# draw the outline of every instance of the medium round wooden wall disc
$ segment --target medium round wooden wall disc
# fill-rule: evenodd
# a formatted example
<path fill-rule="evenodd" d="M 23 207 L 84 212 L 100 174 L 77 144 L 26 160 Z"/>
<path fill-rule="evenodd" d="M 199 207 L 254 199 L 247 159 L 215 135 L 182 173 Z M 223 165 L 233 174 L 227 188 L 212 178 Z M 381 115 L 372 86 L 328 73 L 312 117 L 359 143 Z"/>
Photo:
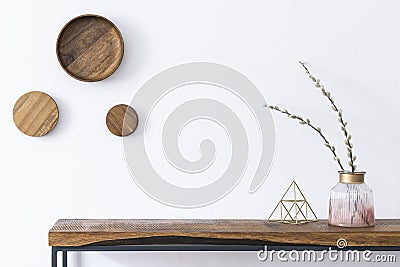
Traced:
<path fill-rule="evenodd" d="M 56 48 L 57 55 L 59 62 L 64 70 L 75 79 L 87 82 L 93 82 L 102 80 L 110 76 L 119 66 L 122 60 L 124 51 L 124 45 L 122 35 L 118 29 L 112 22 L 105 18 L 97 15 L 84 15 L 75 18 L 68 22 L 61 31 L 58 37 Z"/>
<path fill-rule="evenodd" d="M 122 103 L 111 108 L 108 112 L 106 118 L 106 124 L 110 132 L 117 136 L 125 136 L 129 135 L 135 131 L 137 127 L 138 123 L 138 117 L 136 111 L 131 107 Z"/>
<path fill-rule="evenodd" d="M 13 112 L 13 116 L 14 122 L 17 128 L 23 133 L 29 136 L 37 137 L 45 135 L 52 131 L 58 122 L 59 112 L 57 105 L 53 98 L 45 93 L 37 91 L 33 91 L 25 94 L 20 97 L 17 101 L 14 106 Z"/>

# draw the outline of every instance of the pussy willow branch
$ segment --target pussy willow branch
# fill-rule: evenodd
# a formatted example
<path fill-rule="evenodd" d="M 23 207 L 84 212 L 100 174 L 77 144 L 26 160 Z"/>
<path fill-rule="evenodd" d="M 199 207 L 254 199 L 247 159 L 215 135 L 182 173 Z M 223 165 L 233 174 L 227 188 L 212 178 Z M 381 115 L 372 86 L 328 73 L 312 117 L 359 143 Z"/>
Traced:
<path fill-rule="evenodd" d="M 354 163 L 355 162 L 357 158 L 353 153 L 353 145 L 351 141 L 352 136 L 351 135 L 346 128 L 348 124 L 343 118 L 342 111 L 340 108 L 338 108 L 334 101 L 333 97 L 332 97 L 330 92 L 325 89 L 324 85 L 321 84 L 319 79 L 315 78 L 310 72 L 303 62 L 298 62 L 302 65 L 309 77 L 314 83 L 316 87 L 320 89 L 321 93 L 328 99 L 332 106 L 332 110 L 338 115 L 338 120 L 341 125 L 341 129 L 344 134 L 345 138 L 345 144 L 347 148 L 347 155 L 349 159 L 348 163 L 351 168 L 352 173 L 353 172 L 355 171 L 357 167 Z"/>
<path fill-rule="evenodd" d="M 336 153 L 335 147 L 329 143 L 329 142 L 326 137 L 322 134 L 322 131 L 320 127 L 317 127 L 311 124 L 310 119 L 303 119 L 301 116 L 295 115 L 291 113 L 287 110 L 282 110 L 277 106 L 266 106 L 268 105 L 264 106 L 277 111 L 288 116 L 288 117 L 299 121 L 299 123 L 303 125 L 307 125 L 317 132 L 324 141 L 324 145 L 331 151 L 334 156 L 334 159 L 338 164 L 341 170 L 343 171 L 344 169 L 341 163 L 339 158 Z"/>

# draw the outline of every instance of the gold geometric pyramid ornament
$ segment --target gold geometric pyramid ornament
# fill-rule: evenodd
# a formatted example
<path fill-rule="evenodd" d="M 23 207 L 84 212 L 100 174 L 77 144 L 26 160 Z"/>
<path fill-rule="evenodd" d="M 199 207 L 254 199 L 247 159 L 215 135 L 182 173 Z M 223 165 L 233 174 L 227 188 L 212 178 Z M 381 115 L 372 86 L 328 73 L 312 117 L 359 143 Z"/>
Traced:
<path fill-rule="evenodd" d="M 293 181 L 285 192 L 283 196 L 275 208 L 272 212 L 268 219 L 269 221 L 285 223 L 294 224 L 301 224 L 309 222 L 317 221 L 317 218 L 315 214 L 299 187 L 295 181 Z"/>

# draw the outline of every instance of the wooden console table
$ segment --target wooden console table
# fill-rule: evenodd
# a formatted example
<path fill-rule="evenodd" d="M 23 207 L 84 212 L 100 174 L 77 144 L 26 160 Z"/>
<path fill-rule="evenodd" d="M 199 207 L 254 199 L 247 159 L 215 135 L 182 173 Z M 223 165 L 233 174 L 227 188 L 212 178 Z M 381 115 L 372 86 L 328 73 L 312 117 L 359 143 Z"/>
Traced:
<path fill-rule="evenodd" d="M 300 225 L 281 224 L 264 220 L 69 220 L 63 219 L 57 221 L 49 232 L 49 244 L 52 248 L 52 267 L 57 267 L 57 253 L 62 251 L 63 259 L 63 267 L 67 267 L 67 251 L 74 251 L 257 251 L 263 249 L 265 245 L 279 249 L 310 249 L 321 250 L 329 246 L 334 248 L 338 239 L 345 239 L 349 248 L 354 248 L 376 250 L 400 250 L 400 219 L 377 220 L 376 226 L 369 228 L 344 228 L 329 226 L 326 220 Z"/>

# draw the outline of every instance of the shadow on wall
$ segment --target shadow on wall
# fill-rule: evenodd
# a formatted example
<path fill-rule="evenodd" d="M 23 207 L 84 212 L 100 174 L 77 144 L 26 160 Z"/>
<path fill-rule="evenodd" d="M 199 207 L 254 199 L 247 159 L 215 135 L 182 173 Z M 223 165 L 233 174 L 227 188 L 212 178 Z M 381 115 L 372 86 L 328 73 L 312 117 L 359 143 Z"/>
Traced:
<path fill-rule="evenodd" d="M 124 53 L 122 61 L 120 65 L 112 75 L 106 79 L 101 82 L 105 84 L 110 84 L 116 81 L 114 80 L 123 81 L 128 80 L 134 78 L 137 70 L 141 69 L 145 64 L 147 56 L 147 47 L 143 41 L 146 38 L 143 38 L 143 34 L 132 26 L 123 22 L 129 21 L 129 19 L 124 20 L 123 18 L 118 19 L 112 20 L 121 32 L 124 42 Z M 133 88 L 120 88 L 120 90 L 130 90 Z"/>

